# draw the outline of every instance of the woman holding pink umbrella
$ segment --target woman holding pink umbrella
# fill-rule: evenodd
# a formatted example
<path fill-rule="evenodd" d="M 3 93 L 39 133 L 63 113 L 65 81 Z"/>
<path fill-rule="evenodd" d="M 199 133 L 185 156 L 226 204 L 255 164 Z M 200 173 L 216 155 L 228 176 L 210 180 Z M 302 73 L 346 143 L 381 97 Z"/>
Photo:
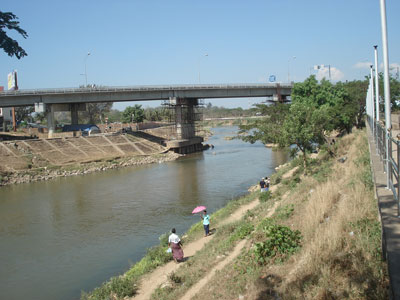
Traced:
<path fill-rule="evenodd" d="M 210 217 L 207 213 L 206 208 L 205 206 L 197 206 L 192 212 L 192 214 L 196 214 L 197 213 L 202 212 L 201 218 L 203 219 L 203 224 L 205 232 L 205 236 L 209 236 L 210 235 L 209 231 Z"/>
<path fill-rule="evenodd" d="M 203 224 L 205 232 L 205 237 L 210 235 L 209 231 L 210 217 L 207 213 L 206 209 L 205 211 L 204 209 L 202 216 L 201 214 L 201 218 L 203 219 Z"/>

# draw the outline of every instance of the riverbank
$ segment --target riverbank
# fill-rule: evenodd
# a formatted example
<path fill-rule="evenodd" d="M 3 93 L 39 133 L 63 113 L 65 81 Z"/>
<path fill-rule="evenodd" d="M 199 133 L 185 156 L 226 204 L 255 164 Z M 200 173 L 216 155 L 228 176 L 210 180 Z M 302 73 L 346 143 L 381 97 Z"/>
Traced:
<path fill-rule="evenodd" d="M 88 174 L 127 167 L 134 166 L 157 163 L 161 163 L 175 160 L 182 156 L 182 155 L 172 152 L 168 152 L 164 153 L 160 153 L 142 156 L 123 157 L 108 159 L 86 163 L 82 163 L 65 166 L 56 166 L 52 165 L 36 169 L 2 173 L 0 176 L 0 186 L 50 180 L 60 177 L 75 176 Z"/>
<path fill-rule="evenodd" d="M 82 143 L 84 137 L 64 139 L 34 140 L 32 145 L 28 144 L 31 140 L 24 142 L 20 139 L 0 146 L 0 186 L 51 180 L 56 178 L 82 175 L 127 167 L 166 162 L 175 160 L 182 156 L 159 146 L 163 135 L 156 129 L 147 131 L 156 135 L 152 135 L 147 133 L 135 132 L 125 137 L 110 134 L 102 136 L 90 137 L 90 141 Z M 213 134 L 210 128 L 206 127 L 200 133 L 206 142 Z M 229 122 L 218 126 L 233 126 Z M 205 148 L 214 146 L 205 144 Z M 107 139 L 106 143 L 101 139 Z M 142 155 L 135 151 L 141 151 Z M 66 154 L 70 156 L 66 159 Z"/>
<path fill-rule="evenodd" d="M 4 173 L 0 176 L 0 186 L 50 180 L 60 177 L 74 176 L 90 174 L 96 172 L 101 172 L 109 170 L 118 169 L 133 166 L 138 166 L 147 164 L 162 163 L 175 160 L 182 156 L 182 155 L 172 152 L 168 152 L 166 153 L 162 153 L 143 156 L 125 157 L 111 159 L 107 159 L 103 161 L 99 161 L 65 166 L 50 166 L 32 170 L 27 170 Z"/>
<path fill-rule="evenodd" d="M 185 254 L 190 256 L 185 263 L 178 265 L 169 262 L 171 258 L 166 252 L 166 235 L 160 238 L 160 245 L 150 249 L 147 255 L 122 276 L 116 277 L 88 295 L 84 294 L 81 299 L 106 299 L 110 297 L 117 299 L 135 295 L 134 299 L 189 299 L 253 299 L 291 299 L 295 298 L 312 299 L 331 299 L 338 298 L 355 299 L 371 297 L 375 299 L 386 299 L 388 287 L 387 266 L 381 261 L 380 227 L 369 166 L 369 155 L 364 132 L 358 131 L 341 139 L 336 146 L 336 157 L 348 157 L 345 161 L 332 158 L 322 151 L 317 158 L 311 160 L 306 175 L 299 160 L 295 159 L 272 176 L 272 192 L 261 194 L 257 191 L 232 201 L 225 207 L 211 215 L 214 238 L 204 238 L 201 223 L 194 224 L 183 238 Z M 151 282 L 151 292 L 148 287 L 145 298 L 142 285 Z"/>

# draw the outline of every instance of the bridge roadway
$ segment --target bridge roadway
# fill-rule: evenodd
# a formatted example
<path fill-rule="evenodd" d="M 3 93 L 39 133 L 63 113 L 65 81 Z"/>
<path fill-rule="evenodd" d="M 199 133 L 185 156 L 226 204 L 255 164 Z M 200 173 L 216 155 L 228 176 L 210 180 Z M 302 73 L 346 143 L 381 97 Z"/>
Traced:
<path fill-rule="evenodd" d="M 162 100 L 167 100 L 171 98 L 206 98 L 210 99 L 215 98 L 239 98 L 264 97 L 280 95 L 284 98 L 291 94 L 292 84 L 268 83 L 270 84 L 217 84 L 211 85 L 207 84 L 195 85 L 141 86 L 119 87 L 100 87 L 96 86 L 83 88 L 46 89 L 8 91 L 0 92 L 0 107 L 23 106 L 34 105 L 35 103 L 56 104 L 71 104 L 84 103 L 107 102 L 139 101 Z"/>

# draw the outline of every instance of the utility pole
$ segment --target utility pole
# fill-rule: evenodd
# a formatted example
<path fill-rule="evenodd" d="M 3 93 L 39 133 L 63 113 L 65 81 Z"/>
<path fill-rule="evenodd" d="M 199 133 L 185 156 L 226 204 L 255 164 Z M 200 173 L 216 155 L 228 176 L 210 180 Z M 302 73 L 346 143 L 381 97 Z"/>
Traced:
<path fill-rule="evenodd" d="M 375 89 L 376 113 L 376 120 L 377 122 L 380 120 L 379 99 L 379 87 L 378 68 L 378 60 L 377 45 L 374 46 L 375 64 Z"/>
<path fill-rule="evenodd" d="M 386 143 L 386 162 L 387 184 L 387 188 L 390 188 L 389 181 L 390 183 L 390 165 L 389 158 L 392 153 L 389 153 L 389 139 L 391 136 L 391 104 L 390 93 L 389 70 L 388 47 L 387 33 L 387 29 L 386 10 L 385 0 L 380 0 L 381 23 L 382 35 L 383 56 L 384 70 L 384 86 L 385 108 L 385 118 L 386 136 L 387 134 Z"/>

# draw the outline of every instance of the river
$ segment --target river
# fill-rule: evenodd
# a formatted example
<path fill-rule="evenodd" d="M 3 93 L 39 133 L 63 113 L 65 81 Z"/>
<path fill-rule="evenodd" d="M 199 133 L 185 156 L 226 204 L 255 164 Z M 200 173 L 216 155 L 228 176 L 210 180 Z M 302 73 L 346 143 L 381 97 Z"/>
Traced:
<path fill-rule="evenodd" d="M 224 206 L 228 201 L 246 193 L 248 188 L 262 177 L 272 174 L 275 167 L 285 162 L 287 154 L 272 151 L 259 143 L 251 144 L 236 140 L 224 140 L 225 136 L 235 135 L 237 127 L 212 128 L 214 134 L 209 141 L 216 148 L 187 156 L 176 161 L 122 169 L 86 175 L 54 179 L 50 181 L 0 187 L 0 299 L 19 299 L 62 300 L 79 299 L 82 290 L 89 291 L 115 275 L 121 274 L 146 253 L 146 249 L 158 243 L 158 237 L 175 226 L 180 236 L 200 218 L 190 214 L 196 205 L 206 205 L 210 214 Z"/>

